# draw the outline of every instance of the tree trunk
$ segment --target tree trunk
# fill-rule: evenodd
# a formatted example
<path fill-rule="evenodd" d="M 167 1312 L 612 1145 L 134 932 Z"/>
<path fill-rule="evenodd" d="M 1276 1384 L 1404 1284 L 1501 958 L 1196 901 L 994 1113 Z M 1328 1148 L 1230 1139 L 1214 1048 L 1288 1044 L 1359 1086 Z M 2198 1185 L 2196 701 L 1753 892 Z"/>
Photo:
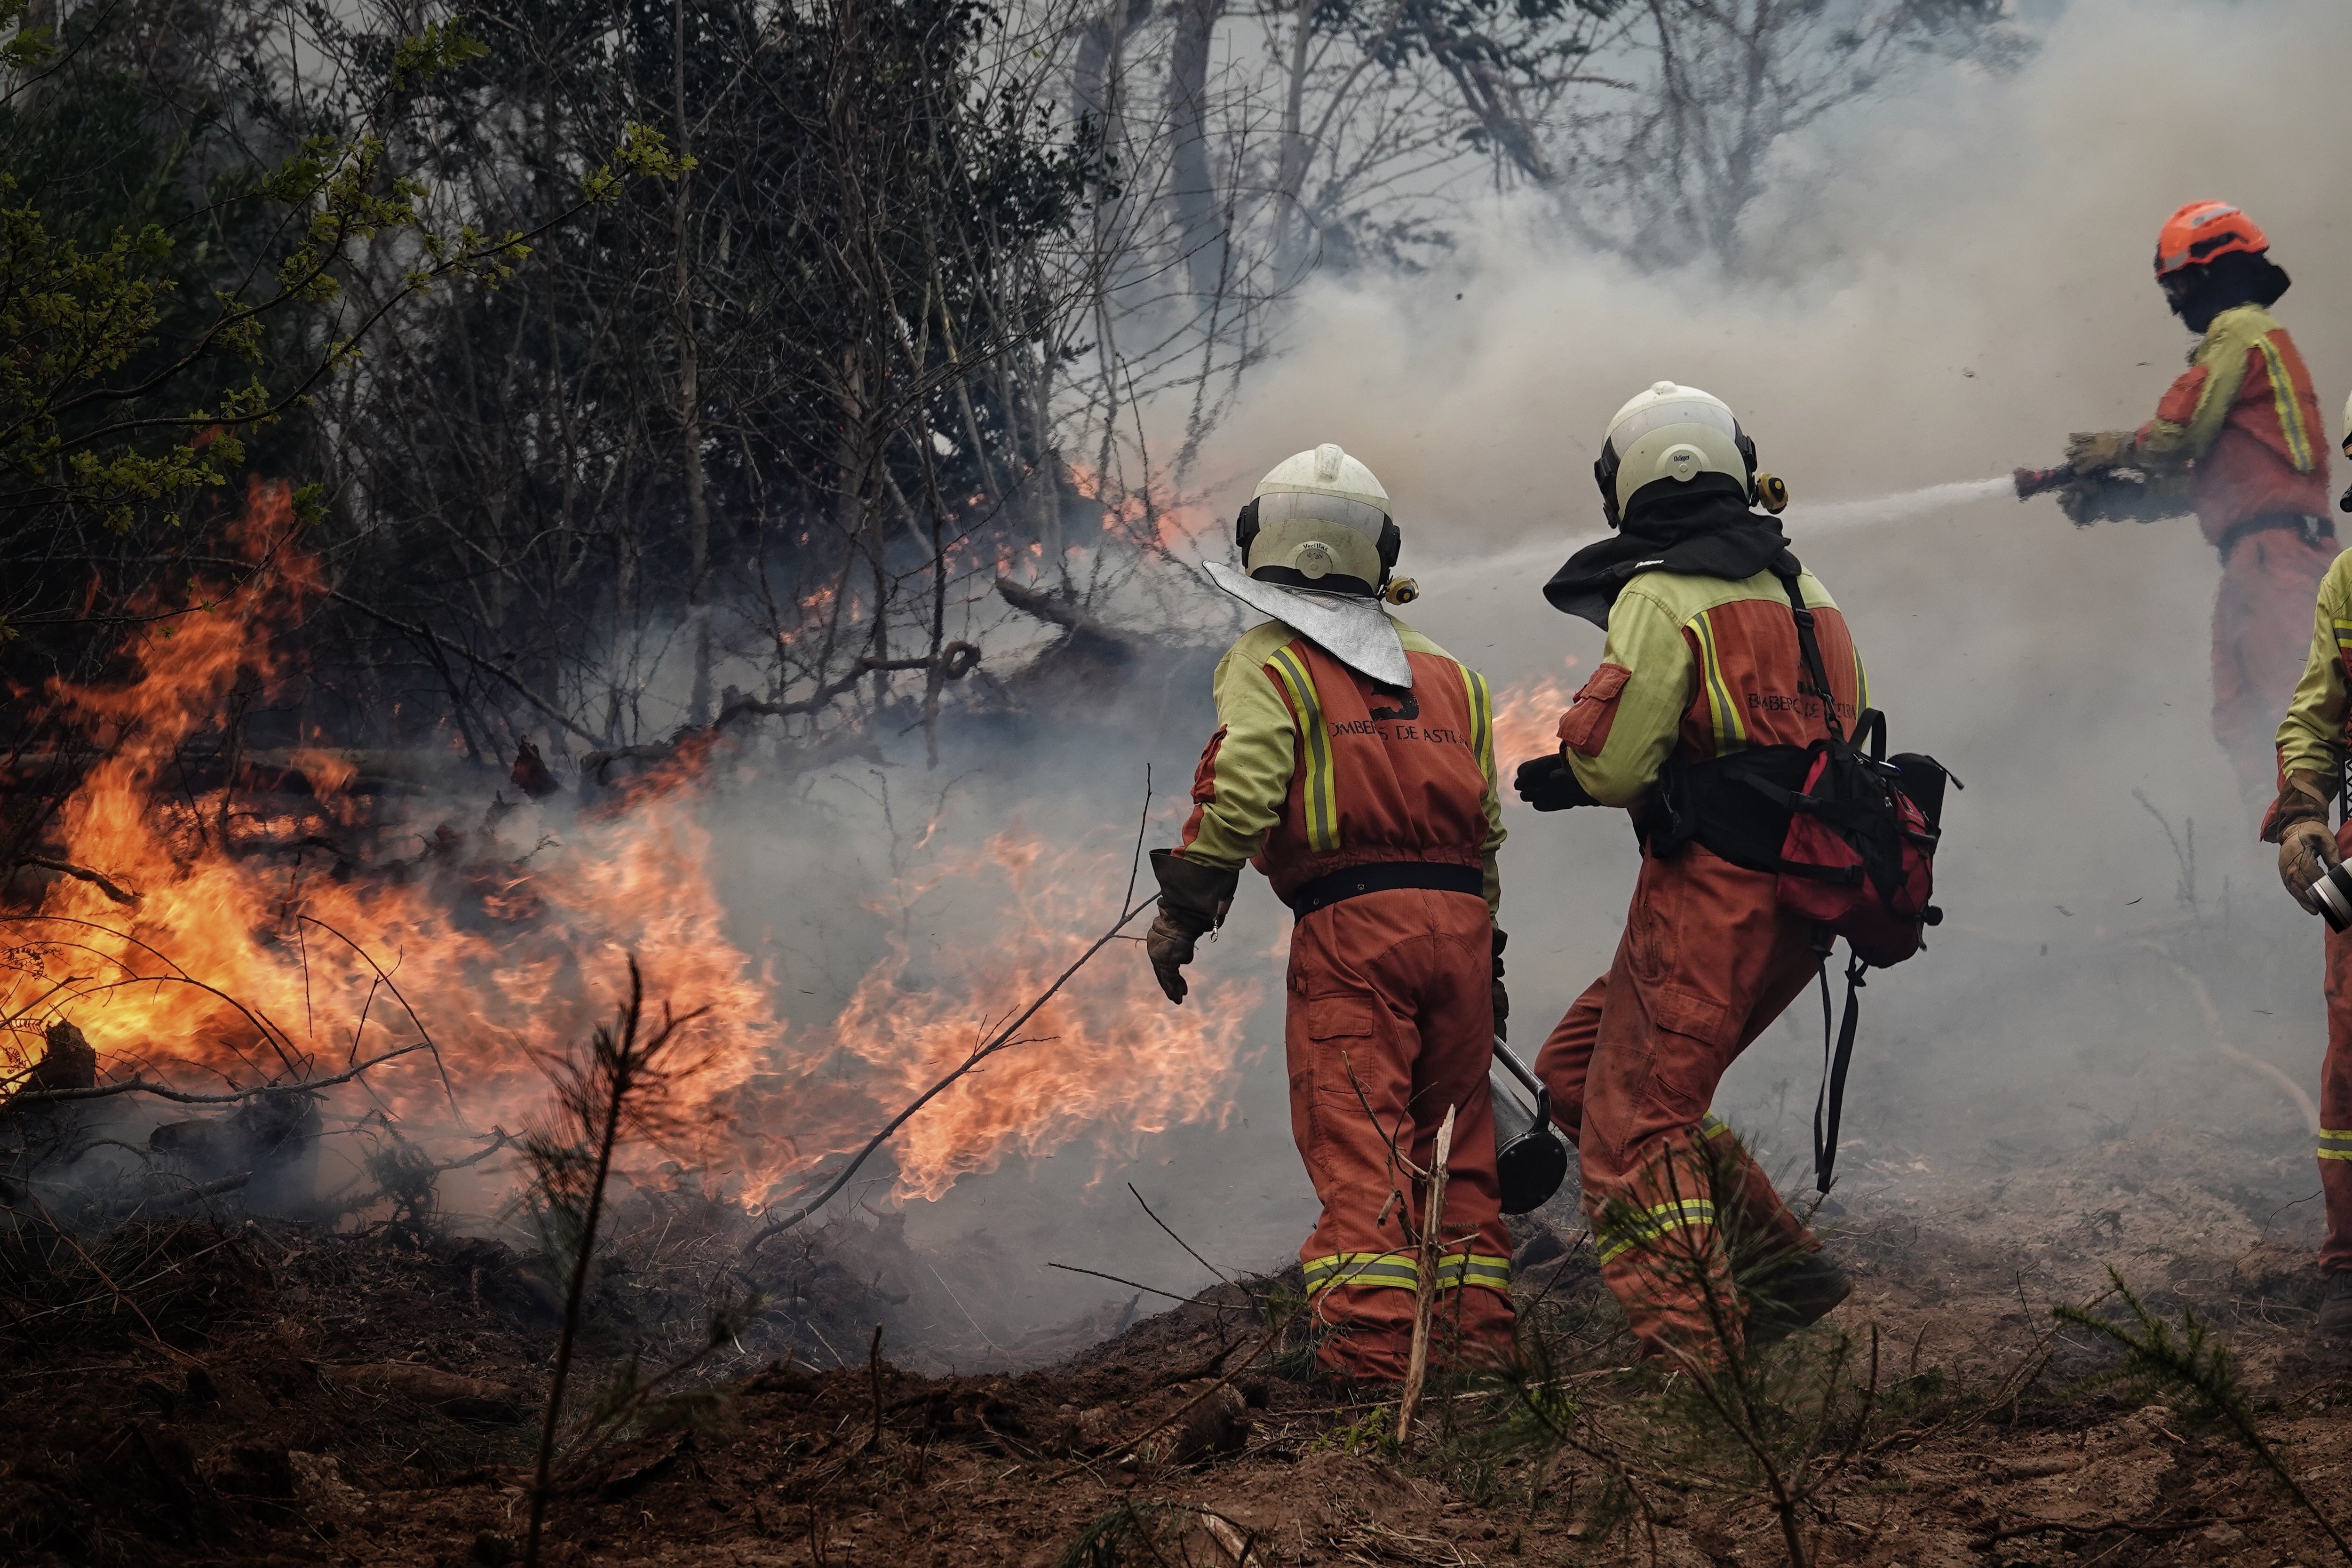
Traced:
<path fill-rule="evenodd" d="M 676 328 L 679 362 L 679 407 L 683 468 L 688 519 L 688 610 L 691 618 L 695 664 L 688 721 L 698 726 L 710 722 L 712 648 L 708 605 L 709 518 L 703 464 L 698 355 L 692 305 L 688 197 L 690 174 L 682 171 L 677 179 L 674 205 L 676 286 Z M 676 148 L 681 162 L 690 158 L 690 126 L 686 100 L 686 32 L 683 0 L 674 0 L 673 77 Z"/>
<path fill-rule="evenodd" d="M 1211 167 L 1207 128 L 1208 77 L 1214 30 L 1224 11 L 1224 0 L 1176 0 L 1166 97 L 1171 140 L 1171 211 L 1192 292 L 1207 298 L 1219 293 L 1224 277 L 1225 238 L 1220 216 L 1218 193 Z"/>

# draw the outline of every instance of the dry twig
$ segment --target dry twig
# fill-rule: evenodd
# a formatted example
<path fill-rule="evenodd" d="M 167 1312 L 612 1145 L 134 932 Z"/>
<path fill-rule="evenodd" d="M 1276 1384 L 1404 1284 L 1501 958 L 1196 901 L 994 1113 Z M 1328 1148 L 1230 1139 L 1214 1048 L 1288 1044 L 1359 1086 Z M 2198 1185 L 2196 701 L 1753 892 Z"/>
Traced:
<path fill-rule="evenodd" d="M 1394 1436 L 1400 1447 L 1409 1439 L 1425 1379 L 1434 1299 L 1444 1252 L 1441 1234 L 1447 1173 L 1457 1108 L 1450 1105 L 1436 1134 L 1420 1241 L 1420 1273 L 1407 1373 L 1402 1391 Z"/>
<path fill-rule="evenodd" d="M 0 1102 L 7 1107 L 63 1101 L 80 1101 L 134 1092 L 150 1094 L 180 1104 L 233 1104 L 265 1095 L 306 1092 L 345 1083 L 388 1061 L 428 1047 L 421 1041 L 386 1053 L 334 1076 L 215 1094 L 203 1094 L 174 1089 L 142 1078 L 91 1088 L 22 1091 Z"/>

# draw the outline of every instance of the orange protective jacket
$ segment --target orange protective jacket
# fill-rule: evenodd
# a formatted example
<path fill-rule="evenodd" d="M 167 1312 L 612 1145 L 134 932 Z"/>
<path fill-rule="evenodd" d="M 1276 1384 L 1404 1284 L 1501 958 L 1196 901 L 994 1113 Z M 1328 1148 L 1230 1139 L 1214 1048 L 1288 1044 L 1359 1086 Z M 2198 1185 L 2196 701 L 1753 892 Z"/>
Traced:
<path fill-rule="evenodd" d="M 1660 571 L 1643 574 L 1624 585 L 1612 607 L 1602 660 L 1559 723 L 1564 755 L 1579 781 L 1599 804 L 1641 809 L 1668 759 L 1696 763 L 1754 747 L 1808 744 L 1826 733 L 1818 700 L 1805 690 L 1792 608 L 1780 580 L 1767 571 L 1739 582 Z M 1845 622 L 1822 584 L 1808 572 L 1798 580 L 1807 604 L 1816 614 L 1817 637 L 1847 732 L 1867 698 L 1866 683 Z"/>
<path fill-rule="evenodd" d="M 1213 680 L 1221 725 L 1200 761 L 1180 852 L 1188 859 L 1223 868 L 1254 860 L 1286 902 L 1299 887 L 1322 876 L 1368 863 L 1410 860 L 1483 868 L 1489 907 L 1500 901 L 1494 856 L 1504 837 L 1495 773 L 1491 698 L 1485 680 L 1420 634 L 1399 625 L 1414 684 L 1405 694 L 1386 691 L 1281 622 L 1269 622 L 1244 635 L 1222 659 Z"/>
<path fill-rule="evenodd" d="M 2135 434 L 2131 455 L 2152 470 L 2189 474 L 2191 500 L 2207 542 L 2222 548 L 2240 526 L 2262 517 L 2330 515 L 2325 428 L 2309 372 L 2286 331 L 2262 306 L 2247 304 L 2220 312 L 2191 354 L 2189 367 L 2165 394 L 2153 418 Z"/>

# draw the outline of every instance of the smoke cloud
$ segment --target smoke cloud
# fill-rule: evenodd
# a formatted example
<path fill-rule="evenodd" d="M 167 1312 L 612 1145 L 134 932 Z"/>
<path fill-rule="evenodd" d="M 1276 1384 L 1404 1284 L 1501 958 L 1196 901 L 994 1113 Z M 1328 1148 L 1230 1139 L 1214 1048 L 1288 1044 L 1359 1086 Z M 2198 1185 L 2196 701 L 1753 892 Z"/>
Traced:
<path fill-rule="evenodd" d="M 1204 454 L 1210 512 L 1229 517 L 1256 474 L 1288 453 L 1332 439 L 1369 460 L 1396 499 L 1409 572 L 1430 589 L 1409 617 L 1504 689 L 1578 682 L 1600 653 L 1600 633 L 1550 611 L 1535 590 L 1559 559 L 1601 529 L 1589 469 L 1605 418 L 1626 396 L 1661 377 L 1702 385 L 1728 400 L 1795 495 L 1788 531 L 1849 615 L 1898 747 L 1936 752 L 1969 786 L 1949 806 L 1940 900 L 1951 913 L 1926 957 L 1871 985 L 1849 1113 L 1851 1188 L 1894 1197 L 1983 1166 L 1985 1147 L 2068 1149 L 2131 1117 L 2194 1114 L 2299 1144 L 2301 1123 L 2270 1087 L 2186 1103 L 2213 1063 L 2212 1033 L 2153 941 L 2198 946 L 2230 1040 L 2308 1081 L 2321 1048 L 2317 926 L 2286 902 L 2208 726 L 2207 626 L 2218 565 L 2189 521 L 2073 530 L 2047 500 L 2021 506 L 1986 478 L 2057 460 L 2069 431 L 2136 425 L 2150 412 L 2189 343 L 2147 277 L 2155 229 L 2185 199 L 2225 195 L 2258 216 L 2296 285 L 2280 306 L 2333 411 L 2352 382 L 2352 236 L 2317 158 L 2352 139 L 2352 39 L 2330 1 L 2078 0 L 2049 18 L 2033 56 L 2007 74 L 1958 68 L 1903 99 L 1864 103 L 1783 158 L 1747 276 L 1698 266 L 1651 268 L 1580 250 L 1529 201 L 1468 225 L 1454 265 L 1429 274 L 1322 279 L 1298 298 L 1288 342 Z M 1310 1224 L 1315 1204 L 1288 1135 L 1278 980 L 1289 921 L 1254 876 L 1195 984 L 1255 982 L 1257 997 L 1215 1089 L 1231 1111 L 1006 1161 L 908 1212 L 913 1241 L 988 1233 L 1030 1266 L 1066 1260 L 1182 1291 L 1209 1280 L 1134 1208 L 1129 1180 L 1198 1247 L 1236 1268 L 1279 1264 Z M 1052 835 L 1131 823 L 1146 760 L 1161 793 L 1150 842 L 1170 843 L 1194 756 L 1210 726 L 1205 661 L 1134 683 L 1146 720 L 955 749 L 983 760 L 942 808 L 941 843 L 1014 823 Z M 901 795 L 894 840 L 873 796 L 835 785 L 803 794 L 789 844 L 743 821 L 737 910 L 769 911 L 769 952 L 806 987 L 804 1027 L 820 1029 L 898 923 L 924 941 L 985 927 L 985 911 L 889 913 L 763 896 L 760 888 L 877 885 L 898 874 L 877 846 L 919 837 L 924 812 Z M 1610 959 L 1637 860 L 1618 813 L 1538 817 L 1512 804 L 1504 866 L 1517 1037 L 1528 1048 Z M 1819 1057 L 1818 1015 L 1801 1005 L 1737 1066 L 1717 1103 L 1786 1163 L 1801 1152 Z M 1041 1323 L 1092 1308 L 1108 1288 L 1038 1270 L 1034 1290 L 990 1309 Z"/>
<path fill-rule="evenodd" d="M 1504 688 L 1595 663 L 1601 633 L 1550 611 L 1535 590 L 1557 561 L 1601 528 L 1589 471 L 1605 419 L 1626 396 L 1661 377 L 1702 385 L 1728 400 L 1795 495 L 1788 531 L 1848 612 L 1899 746 L 1936 752 L 1970 786 L 1952 805 L 1940 883 L 1951 920 L 1923 959 L 1871 986 L 1849 1128 L 1868 1145 L 1902 1142 L 1966 1163 L 1988 1134 L 2063 1147 L 2122 1106 L 2169 1114 L 2165 1073 L 2211 1050 L 2202 1015 L 2141 938 L 2210 940 L 2224 1033 L 2306 1082 L 2325 1041 L 2318 994 L 2320 927 L 2286 902 L 2209 728 L 2208 618 L 2219 566 L 2189 521 L 2073 530 L 2047 500 L 2021 505 L 1982 479 L 2057 460 L 2069 433 L 2145 420 L 2191 343 L 2148 279 L 2155 229 L 2184 200 L 2222 195 L 2255 214 L 2296 283 L 2276 310 L 2311 364 L 2331 426 L 2352 380 L 2352 236 L 2324 162 L 2352 132 L 2352 37 L 2331 5 L 2077 0 L 2051 20 L 2032 58 L 2006 75 L 1958 68 L 1902 100 L 1864 104 L 1786 164 L 1770 209 L 1756 213 L 1758 274 L 1642 267 L 1579 251 L 1530 204 L 1475 230 L 1452 272 L 1320 281 L 1300 300 L 1293 352 L 1263 374 L 1211 457 L 1223 466 L 1213 507 L 1229 514 L 1258 471 L 1289 451 L 1336 439 L 1370 461 L 1397 500 L 1408 571 L 1431 590 L 1410 617 Z M 1615 813 L 1539 818 L 1513 805 L 1504 866 L 1516 1010 L 1528 1044 L 1609 961 L 1637 858 Z M 1784 1156 L 1801 1152 L 1818 1062 L 1820 1016 L 1801 1005 L 1736 1068 L 1722 1098 Z M 2299 1145 L 2305 1133 L 2273 1090 L 2230 1110 Z M 1279 1105 L 1272 1065 L 1244 1099 Z M 1269 1131 L 1264 1158 L 1289 1157 Z"/>

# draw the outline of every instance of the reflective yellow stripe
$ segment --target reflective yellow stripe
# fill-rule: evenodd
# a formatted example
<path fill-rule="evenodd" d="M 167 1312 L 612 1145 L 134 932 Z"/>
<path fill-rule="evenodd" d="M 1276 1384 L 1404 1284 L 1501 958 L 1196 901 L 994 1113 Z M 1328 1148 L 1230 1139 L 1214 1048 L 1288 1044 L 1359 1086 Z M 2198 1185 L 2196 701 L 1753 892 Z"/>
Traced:
<path fill-rule="evenodd" d="M 1675 1230 L 1692 1226 L 1712 1226 L 1716 1219 L 1716 1205 L 1708 1199 L 1687 1198 L 1654 1205 L 1644 1213 L 1636 1212 L 1602 1233 L 1600 1261 L 1605 1265 L 1632 1247 L 1657 1239 Z"/>
<path fill-rule="evenodd" d="M 2310 472 L 2314 467 L 2313 446 L 2294 390 L 2281 356 L 2267 333 L 2256 341 L 2265 361 L 2274 401 L 2274 409 L 2286 443 L 2289 458 L 2297 472 Z"/>
<path fill-rule="evenodd" d="M 1492 700 L 1487 683 L 1482 676 L 1465 666 L 1461 666 L 1469 700 L 1474 753 L 1483 773 L 1489 778 L 1495 777 Z"/>
<path fill-rule="evenodd" d="M 1340 1284 L 1361 1288 L 1391 1288 L 1417 1290 L 1420 1279 L 1418 1257 L 1410 1251 L 1378 1254 L 1356 1253 L 1331 1255 L 1308 1260 L 1303 1267 L 1307 1293 L 1311 1295 Z M 1511 1279 L 1510 1260 L 1507 1256 L 1447 1254 L 1440 1261 L 1437 1287 L 1441 1291 L 1468 1285 L 1508 1292 Z"/>
<path fill-rule="evenodd" d="M 1507 1257 L 1471 1254 L 1466 1256 L 1450 1255 L 1442 1260 L 1438 1289 L 1448 1289 L 1465 1285 L 1491 1289 L 1508 1294 L 1511 1281 L 1510 1261 Z"/>
<path fill-rule="evenodd" d="M 1277 650 L 1266 665 L 1290 693 L 1299 731 L 1300 753 L 1306 771 L 1302 793 L 1307 817 L 1306 827 L 1310 850 L 1328 853 L 1340 847 L 1329 729 L 1323 716 L 1312 677 L 1288 647 Z"/>
<path fill-rule="evenodd" d="M 2322 1129 L 2318 1135 L 2317 1157 L 2321 1159 L 2352 1160 L 2352 1130 L 2333 1130 Z"/>
<path fill-rule="evenodd" d="M 1710 1110 L 1703 1115 L 1700 1124 L 1701 1134 L 1704 1138 L 1712 1139 L 1727 1133 L 1731 1131 L 1727 1124 Z"/>
<path fill-rule="evenodd" d="M 1367 1288 L 1394 1288 L 1417 1290 L 1419 1284 L 1418 1258 L 1407 1252 L 1387 1253 L 1350 1253 L 1327 1256 L 1307 1260 L 1303 1266 L 1307 1291 L 1310 1296 L 1339 1284 Z"/>
<path fill-rule="evenodd" d="M 1689 623 L 1700 646 L 1703 681 L 1707 699 L 1717 754 L 1721 755 L 1747 747 L 1748 741 L 1748 733 L 1721 668 L 1716 642 L 1707 615 L 1702 613 Z"/>

